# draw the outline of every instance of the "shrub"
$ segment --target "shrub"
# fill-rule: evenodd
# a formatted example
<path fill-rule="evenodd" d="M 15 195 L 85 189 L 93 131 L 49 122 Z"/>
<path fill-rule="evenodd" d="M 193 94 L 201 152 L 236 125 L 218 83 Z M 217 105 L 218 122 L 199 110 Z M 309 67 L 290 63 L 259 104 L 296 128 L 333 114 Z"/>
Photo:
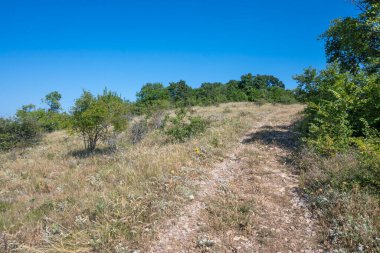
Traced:
<path fill-rule="evenodd" d="M 33 118 L 26 118 L 22 119 L 0 119 L 0 150 L 7 150 L 19 147 L 25 147 L 33 144 L 39 141 L 41 136 L 41 133 L 39 125 Z"/>
<path fill-rule="evenodd" d="M 72 110 L 71 125 L 72 130 L 80 134 L 83 139 L 86 151 L 94 151 L 99 140 L 104 140 L 111 134 L 122 131 L 126 128 L 126 105 L 120 97 L 114 93 L 105 90 L 102 95 L 95 97 L 89 92 L 84 91 L 82 96 L 75 101 L 75 105 Z"/>
<path fill-rule="evenodd" d="M 269 102 L 276 103 L 288 104 L 297 103 L 297 101 L 293 92 L 284 89 L 279 87 L 278 87 L 275 86 L 268 89 L 268 95 L 267 93 L 268 98 L 267 99 Z"/>
<path fill-rule="evenodd" d="M 139 120 L 132 125 L 130 132 L 130 139 L 133 144 L 136 144 L 142 141 L 143 139 L 147 134 L 149 132 L 148 123 L 146 119 L 142 119 L 140 120 Z"/>
<path fill-rule="evenodd" d="M 63 129 L 68 127 L 69 115 L 65 113 L 61 113 L 56 111 L 51 110 L 37 109 L 34 105 L 30 104 L 28 105 L 24 105 L 21 109 L 17 111 L 16 116 L 19 120 L 29 119 L 33 119 L 41 128 L 45 132 L 51 132 L 57 130 Z"/>
<path fill-rule="evenodd" d="M 170 108 L 170 98 L 169 91 L 160 83 L 146 83 L 136 95 L 137 99 L 134 109 L 136 114 L 150 114 L 158 110 Z"/>
<path fill-rule="evenodd" d="M 184 142 L 185 140 L 202 133 L 207 129 L 208 123 L 206 120 L 198 116 L 192 117 L 186 117 L 187 111 L 183 108 L 176 112 L 175 116 L 169 119 L 170 124 L 165 131 L 166 135 L 170 137 L 173 141 Z"/>
<path fill-rule="evenodd" d="M 313 83 L 313 87 L 312 92 L 305 89 L 305 92 L 310 92 L 309 101 L 306 111 L 306 141 L 310 147 L 314 147 L 319 153 L 327 155 L 342 151 L 348 148 L 350 143 L 350 138 L 354 135 L 363 135 L 363 129 L 359 129 L 355 127 L 359 121 L 359 115 L 354 112 L 359 108 L 355 105 L 361 100 L 360 91 L 363 88 L 358 85 L 358 80 L 349 73 L 341 73 L 337 65 L 331 65 L 327 70 L 321 71 L 318 75 L 313 76 L 314 80 L 308 80 L 312 77 L 304 78 L 298 77 L 298 80 L 307 79 L 309 83 Z"/>

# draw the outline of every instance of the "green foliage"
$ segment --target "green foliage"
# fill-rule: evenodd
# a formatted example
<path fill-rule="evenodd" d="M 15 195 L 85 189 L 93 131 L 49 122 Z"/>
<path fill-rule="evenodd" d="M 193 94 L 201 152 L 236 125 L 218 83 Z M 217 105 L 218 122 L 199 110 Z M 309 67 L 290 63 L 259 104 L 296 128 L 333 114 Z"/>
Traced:
<path fill-rule="evenodd" d="M 252 88 L 259 90 L 265 89 L 273 87 L 277 87 L 285 89 L 285 86 L 283 82 L 278 79 L 278 78 L 271 75 L 258 75 L 254 76 L 250 73 L 247 74 L 242 76 L 241 75 L 241 79 L 239 83 L 239 87 L 243 90 L 247 89 Z"/>
<path fill-rule="evenodd" d="M 306 69 L 305 69 L 303 74 L 294 76 L 293 79 L 297 81 L 298 85 L 296 89 L 295 88 L 295 93 L 298 99 L 299 100 L 303 102 L 310 101 L 318 94 L 318 89 L 317 74 L 317 70 L 310 67 Z"/>
<path fill-rule="evenodd" d="M 192 137 L 200 134 L 204 132 L 208 126 L 208 122 L 204 119 L 198 116 L 194 117 L 190 116 L 186 117 L 187 112 L 183 107 L 177 111 L 175 116 L 169 119 L 169 126 L 165 130 L 166 135 L 173 141 L 182 142 Z"/>
<path fill-rule="evenodd" d="M 195 93 L 198 104 L 205 105 L 219 104 L 220 103 L 227 102 L 226 91 L 225 87 L 226 86 L 221 83 L 203 83 L 200 88 L 196 90 L 196 93 Z"/>
<path fill-rule="evenodd" d="M 26 147 L 33 144 L 38 142 L 40 140 L 41 134 L 40 128 L 37 122 L 33 118 L 13 119 L 6 119 L 0 118 L 0 150 L 7 150 L 19 147 Z"/>
<path fill-rule="evenodd" d="M 310 102 L 306 112 L 309 126 L 308 131 L 308 137 L 307 142 L 310 146 L 314 146 L 318 151 L 325 154 L 334 153 L 346 149 L 348 146 L 350 137 L 352 132 L 348 118 L 349 116 L 348 112 L 352 98 L 350 91 L 353 85 L 350 81 L 349 76 L 345 74 L 339 74 L 336 68 L 332 68 L 321 72 L 317 79 L 319 89 L 318 98 L 315 102 Z"/>
<path fill-rule="evenodd" d="M 170 96 L 171 101 L 175 104 L 181 106 L 185 106 L 189 104 L 191 95 L 192 95 L 192 88 L 186 84 L 186 82 L 182 80 L 178 81 L 180 82 L 171 82 L 167 88 L 168 91 Z"/>
<path fill-rule="evenodd" d="M 271 75 L 255 75 L 252 81 L 253 82 L 253 86 L 258 89 L 264 89 L 269 88 L 276 87 L 280 88 L 285 89 L 285 86 L 283 82 L 278 79 L 278 78 Z"/>
<path fill-rule="evenodd" d="M 303 123 L 304 137 L 308 152 L 301 152 L 300 167 L 302 172 L 301 183 L 304 190 L 308 197 L 308 202 L 319 219 L 321 225 L 324 230 L 323 235 L 325 242 L 332 251 L 347 252 L 379 252 L 380 248 L 379 238 L 380 224 L 379 216 L 380 190 L 380 66 L 380 3 L 376 0 L 355 1 L 363 12 L 356 18 L 351 17 L 335 20 L 327 32 L 322 36 L 326 42 L 326 54 L 331 65 L 325 70 L 318 72 L 313 68 L 306 69 L 304 74 L 293 77 L 298 81 L 298 87 L 295 92 L 299 100 L 308 102 L 305 119 Z"/>
<path fill-rule="evenodd" d="M 46 95 L 44 100 L 43 100 L 49 107 L 48 111 L 51 112 L 58 113 L 61 108 L 60 101 L 62 97 L 60 93 L 56 91 L 53 91 Z"/>
<path fill-rule="evenodd" d="M 126 109 L 135 114 L 144 114 L 149 118 L 166 109 L 186 106 L 205 105 L 216 105 L 220 103 L 231 102 L 254 101 L 278 103 L 292 103 L 297 102 L 292 91 L 284 90 L 284 84 L 276 77 L 269 75 L 256 75 L 248 74 L 242 76 L 240 81 L 232 80 L 225 84 L 221 83 L 203 83 L 200 88 L 193 89 L 182 80 L 178 82 L 171 82 L 167 88 L 160 83 L 146 83 L 137 94 L 137 101 L 133 103 L 128 103 L 115 94 L 106 90 L 101 96 L 95 97 L 90 92 L 84 92 L 81 98 L 76 101 L 72 111 L 72 115 L 62 112 L 60 101 L 62 96 L 58 91 L 49 92 L 42 101 L 48 105 L 49 109 L 36 108 L 34 104 L 24 105 L 16 114 L 16 122 L 33 123 L 33 127 L 37 128 L 43 132 L 49 132 L 69 128 L 82 136 L 87 150 L 94 150 L 97 142 L 107 137 L 111 128 L 116 132 L 125 127 Z M 2 150 L 15 146 L 15 143 L 28 143 L 23 141 L 17 141 L 13 134 L 2 132 Z M 201 121 L 196 118 L 191 118 L 191 128 L 197 128 Z M 162 124 L 163 119 L 158 117 L 154 128 Z M 191 135 L 192 130 L 183 130 L 188 133 L 183 136 Z M 376 116 L 369 122 L 379 122 Z M 374 89 L 369 89 L 367 93 L 371 93 Z M 3 127 L 8 128 L 8 125 Z"/>
<path fill-rule="evenodd" d="M 52 132 L 56 130 L 66 129 L 68 127 L 69 123 L 69 115 L 65 113 L 57 113 L 49 111 L 48 112 L 44 111 L 42 113 L 41 111 L 41 116 L 38 121 L 44 131 L 48 132 Z"/>
<path fill-rule="evenodd" d="M 115 93 L 105 90 L 102 95 L 95 97 L 88 91 L 84 91 L 81 97 L 75 101 L 75 105 L 72 109 L 71 126 L 72 130 L 80 135 L 83 139 L 86 151 L 94 151 L 99 140 L 105 140 L 106 137 L 113 133 L 119 132 L 125 129 L 127 122 L 126 117 L 127 107 L 123 100 Z"/>
<path fill-rule="evenodd" d="M 170 104 L 170 98 L 169 91 L 160 83 L 146 83 L 136 95 L 137 99 L 136 104 L 135 111 L 140 114 L 147 114 L 151 113 L 155 111 L 169 108 Z"/>
<path fill-rule="evenodd" d="M 253 78 L 254 78 L 252 74 L 251 73 L 247 73 L 249 74 L 242 75 L 239 84 L 239 88 L 242 90 L 246 90 L 248 88 L 254 88 L 258 89 L 263 88 L 265 87 L 255 87 L 254 85 Z"/>
<path fill-rule="evenodd" d="M 297 101 L 293 92 L 276 86 L 274 86 L 269 89 L 266 95 L 266 99 L 268 102 L 277 103 L 288 104 L 297 103 Z"/>
<path fill-rule="evenodd" d="M 375 129 L 380 130 L 380 75 L 367 75 L 363 73 L 358 73 L 360 74 L 356 75 L 354 80 L 356 84 L 355 89 L 352 89 L 352 95 L 354 98 L 349 112 L 350 116 L 350 121 L 352 125 L 354 132 L 354 136 L 361 136 L 365 135 L 366 123 L 370 127 Z"/>
<path fill-rule="evenodd" d="M 371 0 L 363 0 L 359 1 L 356 1 L 358 6 L 363 12 L 357 17 L 349 17 L 342 19 L 338 19 L 334 20 L 332 26 L 321 36 L 325 41 L 326 54 L 330 63 L 338 61 L 342 70 L 357 73 L 362 66 L 368 73 L 380 73 L 380 25 L 380 5 L 379 1 Z"/>
<path fill-rule="evenodd" d="M 357 75 L 353 75 L 349 73 L 343 73 L 337 65 L 331 65 L 328 69 L 324 70 L 317 74 L 315 70 L 309 69 L 305 70 L 305 74 L 296 77 L 300 83 L 298 93 L 302 94 L 302 98 L 309 101 L 306 111 L 307 136 L 306 142 L 324 154 L 330 154 L 347 149 L 350 143 L 351 137 L 358 136 L 364 136 L 365 132 L 365 126 L 364 122 L 368 123 L 368 126 L 376 129 L 380 129 L 380 116 L 378 112 L 380 111 L 380 90 L 379 77 L 376 75 L 368 75 L 361 73 Z"/>
<path fill-rule="evenodd" d="M 35 105 L 31 104 L 22 106 L 22 108 L 16 112 L 16 117 L 22 120 L 26 118 L 31 118 L 35 120 L 40 126 L 42 130 L 46 132 L 50 132 L 66 128 L 68 125 L 68 120 L 69 116 L 65 113 L 60 113 L 61 106 L 60 104 L 61 94 L 55 91 L 46 95 L 44 100 L 49 106 L 49 110 L 41 109 L 42 108 L 37 109 Z"/>
<path fill-rule="evenodd" d="M 256 101 L 260 100 L 275 103 L 293 103 L 297 102 L 295 94 L 291 91 L 285 89 L 284 83 L 277 78 L 271 75 L 259 75 L 253 76 L 251 73 L 241 76 L 241 80 L 232 80 L 225 84 L 218 82 L 211 83 L 209 82 L 204 83 L 198 88 L 193 89 L 182 80 L 178 82 L 171 82 L 166 88 L 160 83 L 149 83 L 143 86 L 140 92 L 137 93 L 137 99 L 133 111 L 137 114 L 146 114 L 148 115 L 160 110 L 185 106 L 193 106 L 198 105 L 203 106 L 212 105 L 216 105 L 220 103 L 250 101 Z"/>
<path fill-rule="evenodd" d="M 239 88 L 239 82 L 234 80 L 230 80 L 226 85 L 226 96 L 228 101 L 240 102 L 244 101 L 248 101 L 248 97 L 244 91 Z"/>

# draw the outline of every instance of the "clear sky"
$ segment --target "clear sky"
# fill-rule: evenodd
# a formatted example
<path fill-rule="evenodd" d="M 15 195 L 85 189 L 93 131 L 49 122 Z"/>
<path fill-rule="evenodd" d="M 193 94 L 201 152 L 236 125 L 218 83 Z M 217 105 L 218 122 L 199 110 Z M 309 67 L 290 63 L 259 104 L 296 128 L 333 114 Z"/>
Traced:
<path fill-rule="evenodd" d="M 58 90 L 63 96 L 62 103 L 65 109 L 69 109 L 75 98 L 79 97 L 83 89 L 98 93 L 105 87 L 116 91 L 129 100 L 134 100 L 136 93 L 145 82 L 161 82 L 166 85 L 171 81 L 186 80 L 192 87 L 198 87 L 202 82 L 227 81 L 233 79 L 239 79 L 241 75 L 250 72 L 254 74 L 272 74 L 282 79 L 288 88 L 295 88 L 295 83 L 291 77 L 310 65 L 322 69 L 325 65 L 323 42 L 316 39 L 328 28 L 331 19 L 353 15 L 358 12 L 349 0 L 203 0 L 133 0 L 0 0 L 0 116 L 12 116 L 22 105 L 32 103 L 43 107 L 41 100 L 48 92 Z"/>

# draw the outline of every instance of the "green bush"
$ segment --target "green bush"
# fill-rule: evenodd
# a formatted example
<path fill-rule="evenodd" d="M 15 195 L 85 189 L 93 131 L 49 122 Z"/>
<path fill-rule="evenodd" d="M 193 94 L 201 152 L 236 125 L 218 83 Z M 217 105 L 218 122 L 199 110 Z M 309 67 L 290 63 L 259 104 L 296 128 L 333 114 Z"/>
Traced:
<path fill-rule="evenodd" d="M 41 137 L 41 130 L 39 124 L 32 118 L 26 118 L 22 119 L 0 119 L 0 150 L 7 150 L 19 147 L 26 147 L 33 144 L 38 142 Z"/>
<path fill-rule="evenodd" d="M 75 105 L 72 110 L 71 125 L 71 129 L 82 137 L 86 151 L 94 151 L 99 140 L 105 140 L 108 136 L 121 131 L 125 129 L 127 125 L 127 121 L 126 117 L 127 111 L 127 105 L 119 96 L 112 92 L 105 90 L 102 95 L 95 97 L 89 92 L 84 91 L 81 97 L 75 101 Z"/>
<path fill-rule="evenodd" d="M 21 120 L 28 119 L 33 119 L 41 128 L 45 132 L 52 132 L 56 130 L 59 130 L 67 128 L 69 123 L 69 115 L 65 113 L 56 112 L 42 109 L 35 109 L 35 105 L 27 105 L 22 107 L 22 109 L 18 110 L 16 114 L 16 117 Z"/>
<path fill-rule="evenodd" d="M 165 130 L 166 135 L 173 141 L 182 142 L 192 137 L 205 132 L 206 129 L 209 123 L 204 119 L 198 116 L 192 117 L 193 116 L 186 117 L 187 111 L 182 108 L 177 111 L 175 116 L 169 119 L 169 126 Z"/>
<path fill-rule="evenodd" d="M 299 102 L 297 101 L 293 92 L 276 86 L 275 86 L 268 89 L 267 97 L 267 101 L 272 103 L 291 104 Z"/>
<path fill-rule="evenodd" d="M 380 111 L 380 85 L 378 82 L 379 78 L 375 75 L 369 76 L 363 74 L 353 75 L 349 73 L 342 73 L 336 64 L 332 64 L 328 69 L 324 70 L 317 74 L 310 76 L 310 69 L 306 70 L 304 76 L 296 76 L 299 83 L 299 88 L 304 98 L 308 98 L 308 106 L 306 110 L 306 119 L 305 128 L 306 136 L 305 140 L 311 146 L 315 148 L 321 153 L 326 155 L 335 153 L 349 148 L 351 141 L 351 137 L 364 137 L 367 126 L 379 131 L 380 123 L 380 117 L 378 112 Z M 302 82 L 312 83 L 313 88 L 301 88 L 311 86 Z"/>

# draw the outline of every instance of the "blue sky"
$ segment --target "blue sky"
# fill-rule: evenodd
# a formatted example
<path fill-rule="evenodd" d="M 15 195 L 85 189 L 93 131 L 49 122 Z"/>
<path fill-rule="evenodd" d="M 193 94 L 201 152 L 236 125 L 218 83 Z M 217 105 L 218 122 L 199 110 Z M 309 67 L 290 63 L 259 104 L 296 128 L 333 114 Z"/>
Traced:
<path fill-rule="evenodd" d="M 148 0 L 130 1 L 98 0 L 0 0 L 0 116 L 12 116 L 22 105 L 32 103 L 43 107 L 41 100 L 48 92 L 58 90 L 63 96 L 62 102 L 64 109 L 69 109 L 75 99 L 80 96 L 83 89 L 98 93 L 105 87 L 118 92 L 127 99 L 134 100 L 136 93 L 145 82 L 161 82 L 166 84 L 171 81 L 186 80 L 192 87 L 198 87 L 202 82 L 215 81 L 225 82 L 232 79 L 239 79 L 241 75 L 250 72 L 254 74 L 272 74 L 283 80 L 288 88 L 295 88 L 295 83 L 291 77 L 310 65 L 322 69 L 325 65 L 323 42 L 316 39 L 328 28 L 331 19 L 354 15 L 358 10 L 347 0 L 294 0 L 290 1 L 278 0 L 162 0 L 158 1 Z"/>

